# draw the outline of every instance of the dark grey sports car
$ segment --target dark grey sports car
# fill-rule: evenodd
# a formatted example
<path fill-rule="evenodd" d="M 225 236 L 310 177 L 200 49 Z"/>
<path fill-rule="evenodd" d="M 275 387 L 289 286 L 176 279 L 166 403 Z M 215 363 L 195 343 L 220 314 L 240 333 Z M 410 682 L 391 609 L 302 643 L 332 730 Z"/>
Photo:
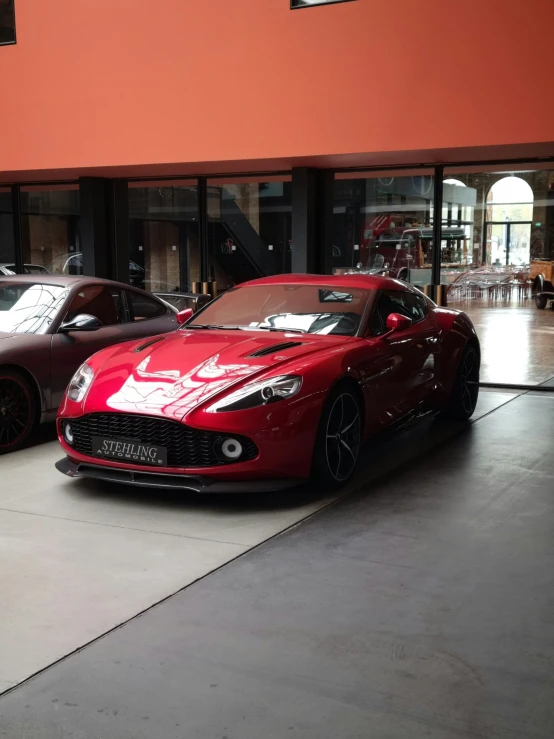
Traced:
<path fill-rule="evenodd" d="M 97 278 L 38 275 L 14 275 L 0 278 L 0 454 L 15 450 L 25 442 L 36 423 L 54 419 L 64 392 L 73 374 L 90 355 L 107 346 L 124 341 L 170 332 L 178 327 L 177 312 L 173 306 L 144 291 L 122 284 Z"/>

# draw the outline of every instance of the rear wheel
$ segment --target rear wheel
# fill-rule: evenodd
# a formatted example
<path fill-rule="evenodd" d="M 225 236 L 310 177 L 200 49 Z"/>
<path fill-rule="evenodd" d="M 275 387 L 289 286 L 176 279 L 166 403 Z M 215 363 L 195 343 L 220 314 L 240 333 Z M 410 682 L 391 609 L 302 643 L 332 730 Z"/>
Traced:
<path fill-rule="evenodd" d="M 456 420 L 465 421 L 469 419 L 473 414 L 478 400 L 479 389 L 480 362 L 478 353 L 474 346 L 468 345 L 463 351 L 448 406 L 445 411 L 445 415 Z"/>
<path fill-rule="evenodd" d="M 0 369 L 0 454 L 11 452 L 21 447 L 33 429 L 34 423 L 36 406 L 32 391 L 27 382 L 19 373 L 11 370 L 4 370 Z"/>
<path fill-rule="evenodd" d="M 338 488 L 343 485 L 353 476 L 358 460 L 362 435 L 362 415 L 359 401 L 355 394 L 346 386 L 339 386 L 330 394 L 321 417 L 318 429 L 312 469 L 312 478 L 317 482 L 330 489 Z"/>
<path fill-rule="evenodd" d="M 548 299 L 547 295 L 542 294 L 539 294 L 535 295 L 535 303 L 537 308 L 540 309 L 545 309 L 547 305 Z"/>

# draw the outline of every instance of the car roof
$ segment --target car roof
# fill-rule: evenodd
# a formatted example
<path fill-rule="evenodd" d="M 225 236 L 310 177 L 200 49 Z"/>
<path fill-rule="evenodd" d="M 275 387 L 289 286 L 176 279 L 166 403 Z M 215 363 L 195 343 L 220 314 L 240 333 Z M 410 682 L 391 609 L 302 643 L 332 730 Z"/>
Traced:
<path fill-rule="evenodd" d="M 373 275 L 357 274 L 335 275 L 301 274 L 287 274 L 261 278 L 243 283 L 239 287 L 278 285 L 302 285 L 347 287 L 369 290 L 408 288 L 405 284 L 395 279 Z"/>
<path fill-rule="evenodd" d="M 82 276 L 51 275 L 43 274 L 18 274 L 14 275 L 7 275 L 3 277 L 11 282 L 17 281 L 23 283 L 40 283 L 63 287 L 72 287 L 99 284 L 133 290 L 132 286 L 103 278 Z"/>

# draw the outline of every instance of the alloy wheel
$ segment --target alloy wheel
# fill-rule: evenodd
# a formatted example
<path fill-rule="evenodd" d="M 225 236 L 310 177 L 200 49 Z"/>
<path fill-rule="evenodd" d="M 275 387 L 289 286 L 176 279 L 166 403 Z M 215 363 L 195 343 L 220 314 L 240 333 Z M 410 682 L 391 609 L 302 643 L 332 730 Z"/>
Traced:
<path fill-rule="evenodd" d="M 477 356 L 474 350 L 470 350 L 465 355 L 461 369 L 460 385 L 461 395 L 461 400 L 464 410 L 471 416 L 477 403 L 479 388 L 479 365 Z"/>
<path fill-rule="evenodd" d="M 348 393 L 342 393 L 335 399 L 328 418 L 326 433 L 326 452 L 327 462 L 330 474 L 339 482 L 347 479 L 352 473 L 356 464 L 359 452 L 361 436 L 361 426 L 359 408 L 353 396 Z"/>
<path fill-rule="evenodd" d="M 31 401 L 26 387 L 13 377 L 0 377 L 0 448 L 12 447 L 23 438 L 27 431 L 30 423 L 31 407 Z"/>

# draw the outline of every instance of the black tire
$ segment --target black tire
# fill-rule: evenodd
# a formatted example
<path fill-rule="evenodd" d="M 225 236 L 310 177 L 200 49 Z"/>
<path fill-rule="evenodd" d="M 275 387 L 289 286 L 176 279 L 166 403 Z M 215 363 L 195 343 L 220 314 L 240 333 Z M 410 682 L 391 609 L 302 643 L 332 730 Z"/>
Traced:
<path fill-rule="evenodd" d="M 542 294 L 538 294 L 536 295 L 535 296 L 535 302 L 537 309 L 545 309 L 547 305 L 548 299 L 547 295 Z"/>
<path fill-rule="evenodd" d="M 33 392 L 25 378 L 15 371 L 0 368 L 0 455 L 18 450 L 24 444 L 34 428 L 36 415 L 36 402 Z"/>
<path fill-rule="evenodd" d="M 408 273 L 407 269 L 404 268 L 400 270 L 398 274 L 398 279 L 402 281 L 407 281 Z"/>
<path fill-rule="evenodd" d="M 464 350 L 461 357 L 448 406 L 445 410 L 445 415 L 452 419 L 459 421 L 467 421 L 473 414 L 477 403 L 479 392 L 479 383 L 480 361 L 479 355 L 477 349 L 471 345 L 467 345 Z"/>
<path fill-rule="evenodd" d="M 330 394 L 325 405 L 318 428 L 312 466 L 312 480 L 328 489 L 336 489 L 347 483 L 355 472 L 359 456 L 362 434 L 362 412 L 358 396 L 345 384 L 340 384 Z"/>

